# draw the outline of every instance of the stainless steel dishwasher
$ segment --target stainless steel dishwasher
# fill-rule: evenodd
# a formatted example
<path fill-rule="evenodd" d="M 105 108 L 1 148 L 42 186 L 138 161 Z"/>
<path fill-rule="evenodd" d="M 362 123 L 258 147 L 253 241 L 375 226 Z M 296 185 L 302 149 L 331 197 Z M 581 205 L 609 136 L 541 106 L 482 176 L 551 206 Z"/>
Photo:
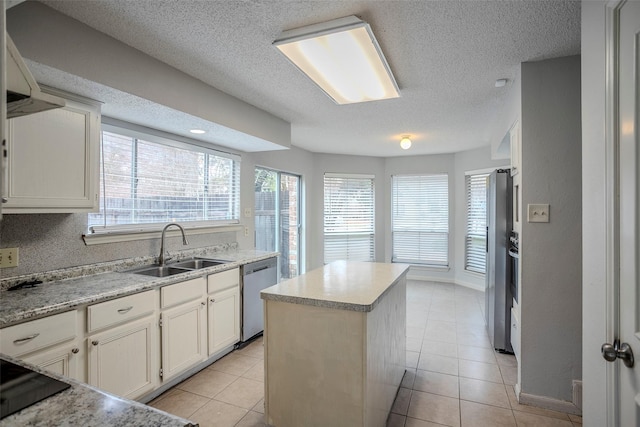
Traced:
<path fill-rule="evenodd" d="M 263 260 L 247 264 L 241 267 L 242 273 L 242 286 L 241 290 L 242 298 L 242 316 L 241 341 L 245 342 L 263 331 L 264 327 L 263 310 L 263 302 L 260 296 L 260 291 L 277 283 L 277 258 L 274 257 Z"/>

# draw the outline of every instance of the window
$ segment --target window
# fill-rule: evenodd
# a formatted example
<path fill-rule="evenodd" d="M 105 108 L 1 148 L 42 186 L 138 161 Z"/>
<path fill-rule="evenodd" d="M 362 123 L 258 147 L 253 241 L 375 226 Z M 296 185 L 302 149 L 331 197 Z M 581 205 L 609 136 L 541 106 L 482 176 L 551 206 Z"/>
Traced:
<path fill-rule="evenodd" d="M 135 230 L 146 228 L 137 225 L 173 222 L 200 224 L 204 222 L 239 223 L 240 175 L 239 156 L 219 152 L 197 145 L 154 135 L 143 134 L 137 131 L 103 125 L 102 136 L 100 178 L 101 197 L 99 214 L 89 214 L 89 231 L 93 233 L 131 229 L 131 225 L 136 225 Z"/>
<path fill-rule="evenodd" d="M 374 261 L 374 176 L 369 175 L 335 174 L 325 173 L 324 178 L 324 262 L 328 263 L 337 260 Z"/>
<path fill-rule="evenodd" d="M 471 174 L 465 175 L 466 208 L 467 214 L 467 220 L 465 242 L 465 270 L 484 274 L 486 265 L 486 210 L 487 180 L 488 174 Z"/>
<path fill-rule="evenodd" d="M 432 174 L 430 175 L 400 175 L 392 176 L 392 262 L 398 262 L 439 266 L 448 266 L 448 225 L 449 221 L 448 196 L 448 174 Z"/>

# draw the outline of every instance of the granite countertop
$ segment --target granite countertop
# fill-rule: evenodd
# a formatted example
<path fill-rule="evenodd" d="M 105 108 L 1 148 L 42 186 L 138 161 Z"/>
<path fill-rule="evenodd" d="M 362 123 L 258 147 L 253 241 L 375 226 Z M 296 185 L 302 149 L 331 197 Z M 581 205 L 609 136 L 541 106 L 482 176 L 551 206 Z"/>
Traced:
<path fill-rule="evenodd" d="M 409 265 L 399 264 L 345 261 L 337 261 L 265 289 L 261 293 L 261 299 L 347 310 L 365 312 L 371 312 L 388 290 L 393 287 L 396 282 L 408 272 Z"/>
<path fill-rule="evenodd" d="M 176 258 L 171 262 L 194 256 L 213 258 L 230 262 L 220 265 L 191 271 L 167 277 L 157 278 L 123 271 L 142 265 L 153 263 L 153 258 L 148 257 L 131 260 L 120 260 L 98 266 L 85 266 L 74 269 L 71 273 L 79 276 L 64 279 L 64 271 L 59 271 L 3 280 L 3 289 L 15 282 L 38 279 L 45 282 L 37 287 L 10 291 L 0 291 L 0 328 L 77 308 L 81 306 L 95 303 L 195 278 L 238 267 L 247 263 L 277 256 L 276 252 L 253 250 L 240 250 L 234 249 L 222 251 L 218 249 L 210 251 L 200 249 L 195 252 L 185 252 L 181 258 Z"/>
<path fill-rule="evenodd" d="M 10 426 L 81 426 L 85 427 L 100 426 L 175 427 L 198 426 L 186 419 L 181 418 L 140 403 L 126 399 L 117 397 L 83 383 L 45 371 L 31 365 L 4 355 L 0 355 L 2 359 L 18 364 L 71 385 L 71 387 L 2 419 L 0 424 Z"/>

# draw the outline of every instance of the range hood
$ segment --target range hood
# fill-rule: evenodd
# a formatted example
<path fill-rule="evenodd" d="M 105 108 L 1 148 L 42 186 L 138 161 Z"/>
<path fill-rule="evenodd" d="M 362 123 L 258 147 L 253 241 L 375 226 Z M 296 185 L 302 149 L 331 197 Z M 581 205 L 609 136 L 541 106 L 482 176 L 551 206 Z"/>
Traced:
<path fill-rule="evenodd" d="M 61 98 L 41 92 L 40 88 L 24 62 L 11 38 L 6 34 L 6 59 L 7 65 L 6 69 L 7 91 L 7 117 L 8 119 L 53 109 L 65 106 L 65 101 Z"/>

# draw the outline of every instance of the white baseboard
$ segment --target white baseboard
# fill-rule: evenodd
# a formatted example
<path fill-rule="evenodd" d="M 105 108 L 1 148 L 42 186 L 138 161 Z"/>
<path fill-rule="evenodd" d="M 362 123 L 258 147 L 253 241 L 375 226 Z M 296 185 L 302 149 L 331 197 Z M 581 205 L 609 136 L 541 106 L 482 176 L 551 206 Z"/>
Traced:
<path fill-rule="evenodd" d="M 572 396 L 573 404 L 582 411 L 582 400 L 583 398 L 582 393 L 583 389 L 583 385 L 581 380 L 573 380 L 572 385 Z"/>
<path fill-rule="evenodd" d="M 455 284 L 472 289 L 482 292 L 486 291 L 485 290 L 485 286 L 484 284 L 480 285 L 475 283 L 467 282 L 459 280 L 455 280 Z"/>
<path fill-rule="evenodd" d="M 436 282 L 445 283 L 449 283 L 458 285 L 479 291 L 484 292 L 485 290 L 484 286 L 468 282 L 466 282 L 449 278 L 435 277 L 426 276 L 422 275 L 411 274 L 411 270 L 407 275 L 407 280 L 422 281 Z"/>
<path fill-rule="evenodd" d="M 520 392 L 519 394 L 517 389 L 516 392 L 516 396 L 518 396 L 519 403 L 525 405 L 538 407 L 564 413 L 577 415 L 581 415 L 582 413 L 581 409 L 573 403 L 544 396 L 538 396 Z"/>

